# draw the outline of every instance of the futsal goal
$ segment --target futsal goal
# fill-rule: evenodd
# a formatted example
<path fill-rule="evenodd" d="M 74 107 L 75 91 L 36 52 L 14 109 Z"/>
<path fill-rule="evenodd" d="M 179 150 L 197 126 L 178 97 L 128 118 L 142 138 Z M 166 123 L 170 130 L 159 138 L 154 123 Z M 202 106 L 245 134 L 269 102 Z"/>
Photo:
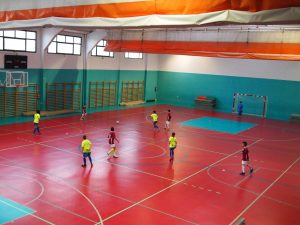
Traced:
<path fill-rule="evenodd" d="M 254 94 L 250 94 L 234 93 L 233 97 L 232 112 L 233 113 L 237 113 L 237 111 L 238 105 L 241 101 L 243 105 L 243 114 L 248 115 L 263 117 L 266 117 L 267 111 L 267 106 L 268 100 L 267 96 L 258 95 Z"/>

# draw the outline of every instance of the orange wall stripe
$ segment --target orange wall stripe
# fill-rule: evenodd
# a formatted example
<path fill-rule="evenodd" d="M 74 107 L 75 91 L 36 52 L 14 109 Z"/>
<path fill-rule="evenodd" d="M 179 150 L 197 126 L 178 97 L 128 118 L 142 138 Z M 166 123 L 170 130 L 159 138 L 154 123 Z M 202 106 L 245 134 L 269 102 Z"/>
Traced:
<path fill-rule="evenodd" d="M 160 54 L 172 54 L 195 55 L 201 55 L 203 56 L 212 55 L 216 57 L 223 57 L 248 58 L 275 59 L 296 60 L 300 60 L 300 44 L 296 43 L 232 43 L 224 42 L 220 43 L 212 42 L 176 42 L 154 41 L 127 41 L 109 40 L 107 48 L 106 46 L 106 51 L 123 52 L 131 51 L 134 52 L 155 53 Z"/>
<path fill-rule="evenodd" d="M 38 19 L 50 17 L 76 18 L 106 17 L 107 18 L 118 18 L 127 17 L 142 16 L 146 15 L 153 14 L 155 9 L 154 2 L 151 1 L 147 2 L 140 2 L 108 4 L 91 5 L 62 7 L 41 9 L 24 10 L 12 11 L 0 11 L 0 22 L 5 22 L 17 20 L 21 20 Z"/>
<path fill-rule="evenodd" d="M 105 4 L 59 7 L 39 9 L 8 11 L 0 11 L 0 22 L 4 22 L 16 20 L 20 20 L 37 19 L 51 17 L 80 18 L 105 17 L 108 18 L 120 18 L 140 16 L 145 16 L 154 14 L 169 15 L 179 15 L 198 14 L 210 12 L 214 12 L 224 10 L 236 10 L 254 12 L 265 10 L 293 7 L 300 7 L 300 1 L 294 0 L 247 0 L 201 0 L 201 4 L 196 0 L 155 0 L 151 1 Z"/>

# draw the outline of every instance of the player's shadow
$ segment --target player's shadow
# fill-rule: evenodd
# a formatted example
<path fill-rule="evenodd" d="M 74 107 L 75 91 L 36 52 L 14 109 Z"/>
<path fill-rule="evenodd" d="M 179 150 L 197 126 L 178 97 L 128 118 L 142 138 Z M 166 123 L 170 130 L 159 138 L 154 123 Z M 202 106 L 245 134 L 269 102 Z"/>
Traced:
<path fill-rule="evenodd" d="M 168 168 L 167 166 L 166 173 L 166 177 L 169 179 L 173 180 L 174 178 L 175 171 L 174 169 L 173 162 L 175 161 L 171 160 L 173 161 L 169 161 Z"/>
<path fill-rule="evenodd" d="M 155 138 L 160 134 L 160 130 L 158 129 L 154 129 L 153 127 L 153 138 Z"/>
<path fill-rule="evenodd" d="M 84 167 L 82 171 L 82 183 L 83 181 L 84 185 L 88 185 L 88 184 L 90 180 L 90 176 L 92 169 L 92 167 Z"/>

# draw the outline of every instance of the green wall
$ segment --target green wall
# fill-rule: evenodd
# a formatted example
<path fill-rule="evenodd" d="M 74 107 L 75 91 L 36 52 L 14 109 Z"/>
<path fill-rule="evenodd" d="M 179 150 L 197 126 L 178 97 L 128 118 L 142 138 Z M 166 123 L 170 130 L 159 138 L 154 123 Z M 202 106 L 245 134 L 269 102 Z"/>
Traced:
<path fill-rule="evenodd" d="M 120 98 L 121 88 L 122 81 L 144 81 L 146 86 L 145 95 L 145 100 L 151 100 L 156 99 L 155 87 L 157 86 L 157 79 L 158 71 L 146 71 L 114 70 L 88 70 L 86 71 L 74 69 L 28 69 L 23 71 L 29 72 L 29 83 L 36 83 L 39 85 L 40 99 L 40 109 L 43 110 L 45 109 L 46 95 L 46 83 L 61 82 L 81 82 L 83 86 L 82 90 L 85 90 L 85 95 L 81 95 L 83 96 L 82 102 L 88 103 L 89 89 L 89 81 L 117 81 L 118 87 L 118 103 L 120 102 Z M 5 75 L 0 74 L 0 78 L 4 79 Z M 84 81 L 86 75 L 86 84 Z"/>
<path fill-rule="evenodd" d="M 148 100 L 152 101 L 157 99 L 156 93 L 156 89 L 158 80 L 158 71 L 147 71 L 146 76 L 146 77 L 145 98 L 146 102 Z"/>
<path fill-rule="evenodd" d="M 120 102 L 120 100 L 121 96 L 120 96 L 122 85 L 122 81 L 144 81 L 146 85 L 145 96 L 145 100 L 152 100 L 156 98 L 155 88 L 157 84 L 157 76 L 158 72 L 156 71 L 149 71 L 145 72 L 145 71 L 117 70 L 88 70 L 87 73 L 87 83 L 89 84 L 90 81 L 118 81 L 118 102 Z M 87 96 L 89 96 L 89 91 L 87 87 Z"/>
<path fill-rule="evenodd" d="M 82 82 L 85 75 L 86 77 L 86 93 L 84 101 L 88 103 L 89 90 L 88 86 L 90 81 L 105 81 L 114 80 L 118 81 L 118 102 L 120 102 L 121 82 L 129 80 L 131 81 L 144 80 L 146 88 L 145 93 L 145 101 L 158 99 L 159 102 L 171 104 L 177 104 L 194 107 L 194 100 L 196 96 L 202 95 L 213 96 L 217 98 L 217 106 L 216 110 L 226 112 L 231 112 L 233 93 L 249 93 L 268 96 L 268 108 L 267 117 L 270 118 L 287 120 L 294 113 L 300 114 L 300 82 L 279 80 L 252 78 L 248 78 L 232 76 L 226 76 L 203 74 L 181 73 L 174 72 L 152 71 L 106 70 L 87 70 L 85 74 L 83 70 L 61 69 L 26 69 L 29 73 L 29 83 L 38 83 L 40 90 L 40 109 L 45 109 L 45 102 L 46 82 Z M 155 89 L 157 86 L 157 94 Z"/>
<path fill-rule="evenodd" d="M 183 104 L 189 106 L 194 106 L 194 101 L 195 97 L 200 95 L 213 96 L 217 98 L 217 111 L 231 112 L 233 97 L 233 93 L 248 93 L 268 96 L 268 106 L 267 117 L 277 119 L 289 119 L 290 114 L 296 113 L 300 114 L 300 82 L 267 79 L 249 78 L 226 76 L 203 74 L 182 73 L 170 72 L 164 72 L 160 71 L 158 75 L 158 101 L 162 102 L 166 102 L 174 104 Z"/>

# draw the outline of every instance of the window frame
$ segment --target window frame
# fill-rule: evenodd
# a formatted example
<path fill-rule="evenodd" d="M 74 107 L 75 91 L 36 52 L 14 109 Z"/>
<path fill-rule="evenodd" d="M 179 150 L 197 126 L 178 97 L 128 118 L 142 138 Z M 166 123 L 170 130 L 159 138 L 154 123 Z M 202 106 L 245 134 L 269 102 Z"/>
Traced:
<path fill-rule="evenodd" d="M 82 54 L 82 40 L 83 38 L 79 36 L 77 36 L 66 34 L 57 34 L 53 40 L 52 40 L 47 48 L 47 53 L 50 54 L 67 55 L 77 56 L 81 56 Z M 72 53 L 66 53 L 58 52 L 58 44 L 65 44 L 72 45 Z M 49 46 L 53 43 L 55 43 L 55 46 L 56 52 L 49 52 Z M 80 46 L 80 53 L 78 54 L 74 54 L 75 45 L 78 46 Z M 59 41 L 57 40 L 58 36 L 62 36 L 64 37 L 64 41 Z M 73 42 L 67 42 L 67 37 L 71 37 L 73 40 Z M 80 40 L 80 44 L 79 44 L 75 42 L 75 38 L 79 38 Z"/>
<path fill-rule="evenodd" d="M 125 59 L 139 59 L 137 60 L 143 59 L 143 53 L 139 52 L 125 52 L 124 55 Z M 126 54 L 130 55 L 130 53 L 141 54 L 141 57 L 135 58 L 137 57 L 126 57 Z"/>
<path fill-rule="evenodd" d="M 20 52 L 33 53 L 37 53 L 37 31 L 25 30 L 0 30 L 0 38 L 2 38 L 2 49 L 0 49 L 1 53 L 2 51 L 13 52 Z M 21 50 L 9 49 L 5 48 L 5 39 L 22 40 L 25 42 L 24 45 L 25 50 Z M 34 47 L 35 49 L 36 50 L 32 51 L 27 50 L 27 40 L 34 41 L 35 41 Z M 16 33 L 17 31 L 21 31 L 25 32 L 25 38 L 16 37 Z M 5 31 L 12 31 L 14 32 L 14 36 L 13 37 L 9 36 L 5 36 Z M 27 32 L 30 32 L 35 33 L 35 38 L 28 38 L 27 36 Z"/>
<path fill-rule="evenodd" d="M 108 54 L 110 55 L 106 56 L 108 55 L 102 55 L 98 54 L 98 47 L 102 47 L 100 48 L 106 47 L 107 43 L 107 40 L 103 39 L 99 41 L 91 51 L 91 56 L 100 57 L 110 58 L 114 58 L 114 52 L 110 52 L 109 50 Z M 93 50 L 95 49 L 96 50 L 96 54 L 93 54 Z M 99 44 L 102 42 L 106 42 L 102 44 L 103 45 Z M 111 55 L 112 53 L 112 57 Z"/>

